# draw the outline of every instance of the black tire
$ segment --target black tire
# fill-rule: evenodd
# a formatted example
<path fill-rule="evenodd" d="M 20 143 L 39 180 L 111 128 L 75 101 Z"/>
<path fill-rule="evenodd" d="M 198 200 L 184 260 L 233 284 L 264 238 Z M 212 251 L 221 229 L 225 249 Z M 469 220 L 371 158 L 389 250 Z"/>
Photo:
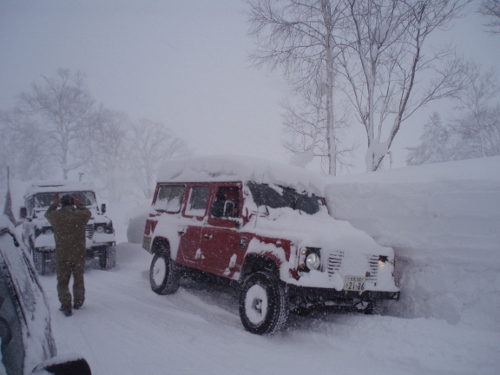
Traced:
<path fill-rule="evenodd" d="M 46 269 L 46 255 L 45 253 L 40 251 L 35 248 L 32 248 L 33 261 L 34 263 L 35 269 L 39 275 L 45 275 L 47 270 Z"/>
<path fill-rule="evenodd" d="M 292 313 L 298 316 L 304 317 L 310 315 L 311 311 L 312 310 L 306 307 L 298 306 L 300 307 L 297 307 L 290 311 L 292 312 Z"/>
<path fill-rule="evenodd" d="M 368 303 L 368 305 L 363 311 L 364 314 L 371 315 L 382 315 L 384 311 L 384 305 L 382 300 L 376 300 Z"/>
<path fill-rule="evenodd" d="M 239 307 L 240 317 L 243 325 L 246 330 L 254 334 L 273 334 L 282 331 L 285 327 L 288 321 L 289 312 L 288 303 L 288 295 L 286 287 L 278 278 L 271 273 L 267 272 L 255 272 L 247 277 L 244 281 L 241 292 Z"/>
<path fill-rule="evenodd" d="M 98 251 L 99 252 L 98 257 L 98 265 L 101 270 L 108 270 L 116 266 L 116 247 L 114 246 L 108 246 Z"/>
<path fill-rule="evenodd" d="M 155 253 L 150 266 L 150 281 L 151 289 L 156 293 L 161 295 L 172 294 L 178 290 L 180 283 L 180 273 L 177 265 L 170 257 L 170 253 L 167 251 L 160 251 Z"/>

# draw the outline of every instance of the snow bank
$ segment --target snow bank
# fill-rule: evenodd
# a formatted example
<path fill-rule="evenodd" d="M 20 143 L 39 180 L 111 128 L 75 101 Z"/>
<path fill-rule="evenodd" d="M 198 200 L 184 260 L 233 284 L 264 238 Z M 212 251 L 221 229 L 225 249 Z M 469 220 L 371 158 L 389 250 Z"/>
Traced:
<path fill-rule="evenodd" d="M 500 331 L 500 220 L 500 156 L 466 161 L 444 163 L 357 175 L 337 177 L 330 180 L 325 193 L 330 212 L 335 218 L 350 221 L 354 226 L 367 232 L 381 245 L 394 247 L 398 260 L 396 270 L 402 292 L 402 299 L 389 308 L 391 314 L 407 318 L 432 317 L 443 319 L 452 324 L 463 323 L 482 329 Z"/>

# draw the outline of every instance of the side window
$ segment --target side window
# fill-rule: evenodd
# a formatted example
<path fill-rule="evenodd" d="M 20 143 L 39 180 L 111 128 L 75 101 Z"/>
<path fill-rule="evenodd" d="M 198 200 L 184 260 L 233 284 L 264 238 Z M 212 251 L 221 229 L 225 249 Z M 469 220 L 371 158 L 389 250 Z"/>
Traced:
<path fill-rule="evenodd" d="M 154 207 L 156 210 L 165 211 L 171 213 L 175 213 L 180 212 L 182 206 L 182 202 L 185 190 L 185 185 L 160 185 L 157 196 L 155 202 Z"/>
<path fill-rule="evenodd" d="M 216 199 L 214 203 L 211 208 L 211 213 L 212 217 L 221 218 L 235 218 L 239 217 L 240 212 L 239 191 L 239 187 L 235 186 L 223 186 L 218 188 L 216 195 Z"/>
<path fill-rule="evenodd" d="M 34 205 L 35 203 L 35 208 L 42 208 L 49 207 L 52 202 L 53 197 L 55 193 L 42 193 L 36 195 Z M 61 196 L 65 194 L 61 193 L 60 193 Z"/>
<path fill-rule="evenodd" d="M 210 189 L 208 186 L 195 186 L 191 188 L 188 203 L 185 214 L 191 216 L 204 216 L 206 211 Z"/>

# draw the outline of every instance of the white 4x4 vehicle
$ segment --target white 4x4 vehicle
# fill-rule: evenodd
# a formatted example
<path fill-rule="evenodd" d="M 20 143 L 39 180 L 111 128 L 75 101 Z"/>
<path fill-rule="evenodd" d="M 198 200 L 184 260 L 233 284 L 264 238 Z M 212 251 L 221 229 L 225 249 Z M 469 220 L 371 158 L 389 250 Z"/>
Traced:
<path fill-rule="evenodd" d="M 52 227 L 45 217 L 45 213 L 51 204 L 55 193 L 61 196 L 68 194 L 79 194 L 82 203 L 93 213 L 86 227 L 86 238 L 87 260 L 94 261 L 94 267 L 102 269 L 110 269 L 116 265 L 115 234 L 111 220 L 104 215 L 106 208 L 105 203 L 98 207 L 95 192 L 87 187 L 84 183 L 67 181 L 43 181 L 31 183 L 27 189 L 24 197 L 26 206 L 21 208 L 20 216 L 24 219 L 23 223 L 22 238 L 25 245 L 32 255 L 35 267 L 38 273 L 43 275 L 54 270 L 55 266 L 54 258 L 55 244 Z"/>
<path fill-rule="evenodd" d="M 373 312 L 381 300 L 397 300 L 400 293 L 393 276 L 395 261 L 393 249 L 379 245 L 365 233 L 352 227 L 348 222 L 336 220 L 330 216 L 323 195 L 326 182 L 322 176 L 298 168 L 262 160 L 231 156 L 209 157 L 171 160 L 160 170 L 150 214 L 146 222 L 143 247 L 153 255 L 150 271 L 151 290 L 159 294 L 170 294 L 178 290 L 180 278 L 185 274 L 200 273 L 237 284 L 240 291 L 240 318 L 245 329 L 256 334 L 267 334 L 277 332 L 285 327 L 290 309 L 301 313 L 314 308 L 345 308 Z"/>

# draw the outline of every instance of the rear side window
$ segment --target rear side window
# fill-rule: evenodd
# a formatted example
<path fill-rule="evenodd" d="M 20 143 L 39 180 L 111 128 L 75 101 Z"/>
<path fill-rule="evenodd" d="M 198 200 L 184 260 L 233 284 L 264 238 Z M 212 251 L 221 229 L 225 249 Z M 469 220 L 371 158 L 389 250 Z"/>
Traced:
<path fill-rule="evenodd" d="M 182 205 L 183 198 L 185 190 L 185 185 L 160 185 L 154 206 L 155 210 L 164 211 L 171 213 L 175 213 L 180 212 Z"/>
<path fill-rule="evenodd" d="M 191 216 L 204 216 L 206 211 L 210 190 L 209 186 L 193 186 L 190 191 L 189 199 L 185 214 Z"/>

